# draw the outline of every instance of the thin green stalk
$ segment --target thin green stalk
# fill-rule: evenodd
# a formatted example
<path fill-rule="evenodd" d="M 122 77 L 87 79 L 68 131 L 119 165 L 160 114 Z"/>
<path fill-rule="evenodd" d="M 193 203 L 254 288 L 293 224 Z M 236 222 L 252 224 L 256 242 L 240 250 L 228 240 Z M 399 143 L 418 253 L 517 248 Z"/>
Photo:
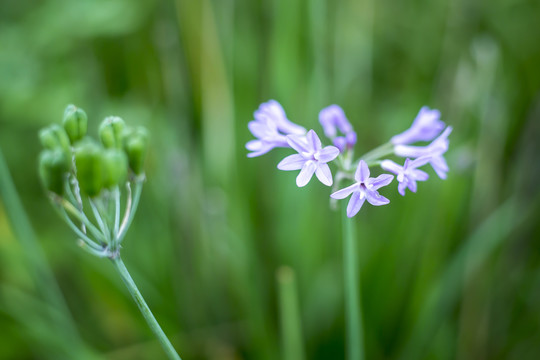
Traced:
<path fill-rule="evenodd" d="M 346 205 L 344 205 L 342 214 L 343 222 L 343 253 L 344 275 L 345 305 L 346 337 L 347 360 L 364 360 L 364 347 L 362 321 L 362 315 L 360 297 L 360 281 L 357 251 L 355 243 L 356 239 L 353 221 L 346 216 Z"/>
<path fill-rule="evenodd" d="M 106 238 L 104 236 L 88 219 L 85 215 L 74 207 L 73 204 L 62 198 L 57 197 L 53 197 L 53 201 L 61 205 L 70 214 L 82 223 L 82 226 L 86 226 L 81 230 L 86 234 L 86 227 L 93 234 L 95 238 L 103 242 L 106 242 Z"/>
<path fill-rule="evenodd" d="M 284 266 L 277 270 L 277 277 L 279 292 L 280 318 L 281 322 L 281 332 L 283 355 L 283 360 L 301 360 L 305 358 L 304 353 L 304 349 L 302 343 L 301 321 L 299 311 L 296 284 L 294 271 L 290 267 Z"/>
<path fill-rule="evenodd" d="M 151 329 L 158 339 L 169 358 L 175 360 L 181 360 L 180 356 L 176 352 L 174 348 L 156 320 L 141 294 L 119 255 L 118 257 L 111 259 L 122 279 Z"/>
<path fill-rule="evenodd" d="M 103 220 L 102 213 L 104 212 L 100 212 L 97 207 L 95 203 L 91 198 L 89 201 L 95 218 L 100 228 L 101 232 L 105 237 L 108 243 L 112 242 L 111 241 L 110 233 L 107 224 L 107 222 Z"/>
<path fill-rule="evenodd" d="M 361 156 L 360 158 L 369 163 L 371 161 L 378 160 L 384 157 L 392 155 L 394 152 L 394 145 L 390 142 L 388 142 L 376 148 Z"/>
<path fill-rule="evenodd" d="M 121 212 L 120 205 L 120 191 L 118 187 L 117 186 L 114 190 L 114 200 L 115 206 L 114 204 L 115 212 L 114 216 L 113 237 L 116 239 L 118 235 L 120 222 L 120 210 Z"/>
<path fill-rule="evenodd" d="M 58 207 L 60 216 L 61 216 L 71 229 L 79 236 L 81 240 L 85 242 L 87 245 L 95 250 L 102 250 L 103 248 L 92 240 L 77 227 L 72 221 L 67 214 L 65 210 L 65 209 Z"/>
<path fill-rule="evenodd" d="M 131 189 L 128 182 L 127 190 L 128 188 L 128 205 L 126 206 L 126 210 L 125 215 L 123 220 L 116 240 L 117 244 L 121 243 L 132 221 L 137 209 L 141 194 L 142 190 L 142 181 L 138 179 L 135 183 L 135 187 L 134 191 L 133 200 L 131 200 Z"/>

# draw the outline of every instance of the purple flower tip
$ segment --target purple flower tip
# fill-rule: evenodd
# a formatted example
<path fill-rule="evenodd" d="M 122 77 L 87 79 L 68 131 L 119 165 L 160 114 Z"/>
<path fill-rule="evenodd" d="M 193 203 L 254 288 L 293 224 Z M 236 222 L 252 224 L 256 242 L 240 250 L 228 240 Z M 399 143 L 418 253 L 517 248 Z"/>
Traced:
<path fill-rule="evenodd" d="M 360 160 L 358 167 L 355 173 L 355 179 L 357 182 L 347 187 L 337 191 L 330 195 L 334 199 L 343 199 L 352 194 L 347 207 L 347 216 L 350 218 L 357 214 L 366 200 L 371 204 L 375 206 L 387 205 L 390 201 L 386 198 L 378 193 L 378 189 L 391 183 L 393 176 L 388 174 L 382 174 L 375 178 L 370 177 L 370 172 L 368 167 L 364 160 Z"/>
<path fill-rule="evenodd" d="M 429 175 L 423 171 L 417 169 L 417 168 L 426 164 L 430 161 L 430 157 L 422 157 L 412 161 L 407 158 L 403 166 L 401 166 L 390 160 L 383 160 L 381 163 L 381 167 L 385 170 L 389 171 L 397 175 L 398 185 L 398 192 L 404 197 L 406 188 L 413 192 L 417 192 L 417 186 L 416 181 L 424 181 L 428 179 Z"/>
<path fill-rule="evenodd" d="M 432 109 L 426 106 L 422 107 L 412 124 L 411 127 L 402 133 L 392 137 L 391 142 L 395 145 L 405 145 L 420 141 L 430 141 L 438 135 L 443 129 L 445 125 L 443 121 L 440 120 L 440 110 Z"/>
<path fill-rule="evenodd" d="M 351 148 L 356 144 L 356 134 L 353 130 L 352 126 L 346 117 L 342 108 L 334 104 L 322 109 L 319 114 L 319 120 L 327 137 L 333 140 L 335 145 L 342 151 L 346 149 L 344 147 Z M 345 143 L 341 140 L 337 140 L 338 131 L 345 136 Z"/>
<path fill-rule="evenodd" d="M 294 123 L 287 119 L 285 112 L 280 104 L 276 100 L 271 100 L 265 103 L 262 103 L 254 114 L 255 120 L 248 123 L 248 127 L 251 132 L 257 139 L 249 141 L 245 147 L 252 152 L 248 154 L 248 158 L 262 155 L 276 147 L 289 147 L 286 136 L 290 134 L 305 135 L 306 129 Z"/>
<path fill-rule="evenodd" d="M 447 173 L 449 170 L 447 163 L 443 156 L 448 149 L 449 143 L 448 137 L 452 131 L 452 127 L 448 126 L 440 135 L 427 146 L 396 145 L 394 148 L 394 153 L 398 156 L 412 158 L 428 158 L 431 165 L 437 174 L 442 179 L 446 179 Z"/>

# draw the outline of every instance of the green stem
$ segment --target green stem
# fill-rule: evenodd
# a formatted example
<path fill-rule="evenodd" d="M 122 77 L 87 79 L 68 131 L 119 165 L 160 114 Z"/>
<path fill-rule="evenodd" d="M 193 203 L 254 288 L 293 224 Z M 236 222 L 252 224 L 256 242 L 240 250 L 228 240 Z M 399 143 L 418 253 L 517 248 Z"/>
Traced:
<path fill-rule="evenodd" d="M 113 235 L 113 239 L 116 239 L 119 231 L 120 219 L 120 189 L 119 191 L 118 185 L 114 190 L 114 201 L 115 205 L 114 206 L 115 212 L 114 216 Z"/>
<path fill-rule="evenodd" d="M 346 216 L 346 205 L 343 206 L 343 253 L 344 275 L 345 302 L 346 334 L 347 360 L 364 360 L 364 350 L 362 320 L 362 315 L 360 297 L 360 283 L 358 261 L 355 240 L 356 240 L 354 222 Z"/>
<path fill-rule="evenodd" d="M 106 221 L 104 221 L 101 214 L 103 213 L 98 210 L 98 209 L 96 205 L 92 199 L 89 200 L 89 201 L 95 218 L 101 231 L 107 242 L 109 245 L 111 242 L 110 233 L 106 224 Z"/>
<path fill-rule="evenodd" d="M 97 239 L 104 243 L 106 242 L 106 238 L 104 236 L 88 219 L 84 213 L 78 210 L 68 201 L 55 195 L 51 195 L 53 202 L 57 203 L 61 206 L 70 214 L 76 219 L 80 221 L 85 227 L 83 231 L 87 228 L 94 236 Z"/>
<path fill-rule="evenodd" d="M 120 257 L 118 257 L 111 259 L 137 305 L 152 331 L 158 339 L 169 358 L 175 360 L 181 360 L 180 356 L 176 352 L 174 348 L 156 320 L 141 294 Z"/>
<path fill-rule="evenodd" d="M 378 160 L 382 158 L 393 154 L 394 152 L 394 146 L 392 143 L 388 142 L 376 148 L 361 156 L 360 159 L 362 159 L 367 162 Z"/>

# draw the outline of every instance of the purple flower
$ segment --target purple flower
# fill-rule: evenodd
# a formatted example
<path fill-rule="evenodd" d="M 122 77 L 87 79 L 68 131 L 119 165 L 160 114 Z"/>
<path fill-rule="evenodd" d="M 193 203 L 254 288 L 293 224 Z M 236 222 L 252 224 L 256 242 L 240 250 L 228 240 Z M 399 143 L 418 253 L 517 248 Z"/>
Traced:
<path fill-rule="evenodd" d="M 304 128 L 288 120 L 283 109 L 279 103 L 273 99 L 260 105 L 258 110 L 254 114 L 255 120 L 248 123 L 248 127 L 251 132 L 257 139 L 249 141 L 245 147 L 252 152 L 248 154 L 248 157 L 254 157 L 262 155 L 277 147 L 289 147 L 287 140 L 286 135 L 291 134 L 303 135 L 307 132 Z"/>
<path fill-rule="evenodd" d="M 311 179 L 314 173 L 324 185 L 331 186 L 333 182 L 331 172 L 327 163 L 335 159 L 339 154 L 339 150 L 333 146 L 322 147 L 320 139 L 314 131 L 310 130 L 305 137 L 293 135 L 288 135 L 287 140 L 289 145 L 298 152 L 283 159 L 277 166 L 279 170 L 301 170 L 296 180 L 297 186 L 302 187 L 306 185 Z"/>
<path fill-rule="evenodd" d="M 279 133 L 275 123 L 268 119 L 264 120 L 258 121 L 252 121 L 248 123 L 248 128 L 257 139 L 249 141 L 246 145 L 246 149 L 253 151 L 246 156 L 250 157 L 254 157 L 262 155 L 277 147 L 287 147 L 289 146 L 285 135 Z"/>
<path fill-rule="evenodd" d="M 448 137 L 452 130 L 450 126 L 444 130 L 442 134 L 437 137 L 432 143 L 427 146 L 425 146 L 395 145 L 394 150 L 395 154 L 402 157 L 416 158 L 425 157 L 429 158 L 429 162 L 437 174 L 442 179 L 446 179 L 447 175 L 446 174 L 449 170 L 447 163 L 443 156 L 443 155 L 448 149 L 449 142 Z"/>
<path fill-rule="evenodd" d="M 408 158 L 406 159 L 403 167 L 390 160 L 383 160 L 381 163 L 381 167 L 385 170 L 395 173 L 398 181 L 398 192 L 404 197 L 406 188 L 413 192 L 417 192 L 417 186 L 416 181 L 424 181 L 428 179 L 429 175 L 423 171 L 416 168 L 426 164 L 430 161 L 430 157 L 422 157 L 412 161 Z"/>
<path fill-rule="evenodd" d="M 417 141 L 430 141 L 440 133 L 445 126 L 444 122 L 440 120 L 440 111 L 435 109 L 430 109 L 426 105 L 420 109 L 420 110 L 412 124 L 411 127 L 402 133 L 391 138 L 391 142 L 395 145 L 405 145 L 413 143 Z"/>
<path fill-rule="evenodd" d="M 292 122 L 287 118 L 284 110 L 278 102 L 274 100 L 270 100 L 267 102 L 261 104 L 254 114 L 255 120 L 260 121 L 270 120 L 275 124 L 278 130 L 285 134 L 306 135 L 306 129 L 301 126 L 296 124 Z"/>
<path fill-rule="evenodd" d="M 352 194 L 347 207 L 347 216 L 350 218 L 357 214 L 366 200 L 371 204 L 375 206 L 387 205 L 390 201 L 378 193 L 378 189 L 389 184 L 392 180 L 394 176 L 387 174 L 380 175 L 376 178 L 371 178 L 369 168 L 364 160 L 360 160 L 355 175 L 356 183 L 338 191 L 330 195 L 334 199 L 343 199 Z"/>
<path fill-rule="evenodd" d="M 327 137 L 333 140 L 334 145 L 342 152 L 347 148 L 351 148 L 355 145 L 357 138 L 352 126 L 346 117 L 342 108 L 334 104 L 322 109 L 319 114 L 319 120 Z M 345 136 L 337 136 L 338 130 Z"/>

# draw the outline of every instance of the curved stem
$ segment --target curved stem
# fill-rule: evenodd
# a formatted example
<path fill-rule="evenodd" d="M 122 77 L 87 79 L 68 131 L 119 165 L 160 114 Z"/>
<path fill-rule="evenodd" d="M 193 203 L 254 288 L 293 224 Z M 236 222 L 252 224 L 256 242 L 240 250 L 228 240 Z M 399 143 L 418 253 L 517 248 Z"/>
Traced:
<path fill-rule="evenodd" d="M 103 247 L 93 241 L 76 226 L 69 217 L 66 212 L 64 208 L 59 208 L 60 212 L 59 210 L 61 216 L 68 225 L 80 238 L 87 245 L 91 248 L 97 251 L 102 251 Z"/>
<path fill-rule="evenodd" d="M 345 301 L 346 335 L 347 359 L 352 360 L 364 360 L 364 349 L 362 319 L 362 312 L 360 298 L 360 282 L 357 251 L 355 241 L 356 241 L 355 230 L 353 221 L 346 216 L 346 205 L 344 205 L 342 214 L 343 222 L 343 253 L 344 275 Z"/>
<path fill-rule="evenodd" d="M 128 182 L 128 205 L 126 206 L 126 210 L 125 215 L 120 228 L 119 232 L 117 236 L 117 243 L 120 244 L 124 237 L 132 221 L 137 209 L 141 194 L 142 190 L 142 182 L 138 180 L 135 184 L 133 199 L 131 201 L 131 189 Z"/>
<path fill-rule="evenodd" d="M 99 226 L 102 233 L 105 237 L 107 241 L 107 244 L 111 242 L 109 229 L 108 228 L 106 221 L 103 220 L 101 213 L 98 209 L 93 199 L 90 199 L 89 201 L 95 218 Z"/>
<path fill-rule="evenodd" d="M 78 210 L 68 201 L 62 198 L 56 197 L 58 196 L 51 195 L 54 202 L 56 202 L 62 206 L 65 210 L 75 218 L 80 221 L 81 221 L 82 225 L 86 225 L 83 231 L 84 233 L 87 227 L 92 233 L 95 237 L 101 241 L 106 242 L 104 236 L 87 218 L 84 214 Z"/>
<path fill-rule="evenodd" d="M 114 204 L 115 210 L 114 220 L 113 233 L 113 239 L 116 239 L 119 232 L 121 204 L 120 206 L 120 191 L 118 187 L 117 186 L 114 190 L 114 200 L 115 206 Z"/>
<path fill-rule="evenodd" d="M 180 356 L 176 352 L 174 348 L 156 320 L 141 294 L 120 257 L 118 257 L 111 259 L 122 279 L 151 329 L 158 339 L 170 359 L 175 360 L 181 360 Z"/>

